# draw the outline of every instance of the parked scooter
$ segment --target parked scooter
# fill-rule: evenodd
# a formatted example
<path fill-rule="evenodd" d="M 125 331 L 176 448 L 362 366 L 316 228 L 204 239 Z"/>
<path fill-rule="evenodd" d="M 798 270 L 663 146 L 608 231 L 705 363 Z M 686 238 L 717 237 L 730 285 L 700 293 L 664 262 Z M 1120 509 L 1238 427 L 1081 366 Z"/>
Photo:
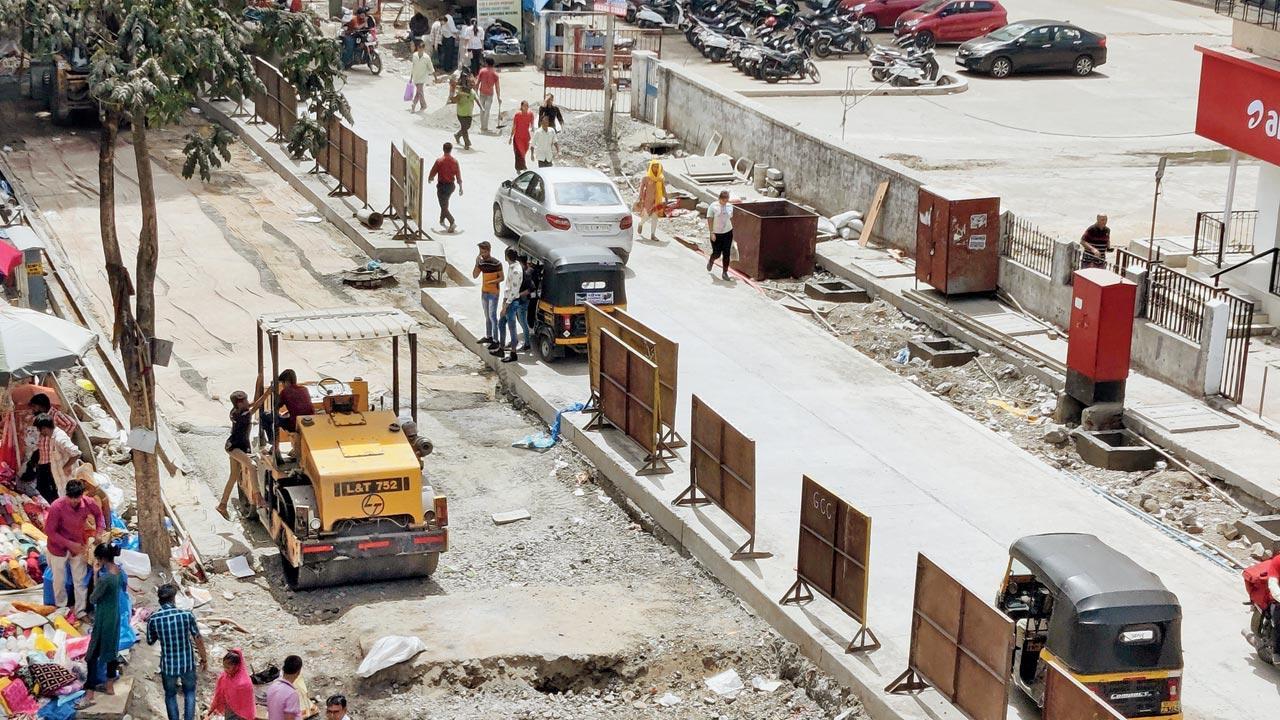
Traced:
<path fill-rule="evenodd" d="M 680 3 L 675 0 L 629 0 L 625 14 L 626 20 L 644 28 L 656 28 L 677 27 L 681 25 L 683 11 Z"/>
<path fill-rule="evenodd" d="M 931 50 L 917 55 L 901 58 L 894 58 L 883 71 L 890 84 L 896 87 L 914 87 L 934 83 L 938 80 L 939 67 Z M 875 73 L 873 68 L 873 79 Z"/>
<path fill-rule="evenodd" d="M 921 50 L 909 34 L 895 41 L 898 48 L 880 45 L 875 45 L 868 55 L 872 78 L 877 82 L 884 82 L 890 78 L 890 67 L 896 63 L 901 63 L 920 67 L 927 79 L 934 80 L 939 76 L 940 68 L 932 50 Z"/>

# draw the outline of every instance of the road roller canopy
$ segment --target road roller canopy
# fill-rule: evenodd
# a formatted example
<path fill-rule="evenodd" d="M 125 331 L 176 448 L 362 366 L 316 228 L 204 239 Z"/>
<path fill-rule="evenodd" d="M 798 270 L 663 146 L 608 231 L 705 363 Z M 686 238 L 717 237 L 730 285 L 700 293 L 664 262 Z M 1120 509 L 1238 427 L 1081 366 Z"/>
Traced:
<path fill-rule="evenodd" d="M 294 341 L 332 342 L 385 339 L 410 334 L 416 330 L 417 322 L 403 311 L 387 306 L 368 308 L 336 308 L 260 315 L 258 323 L 261 330 L 285 340 Z"/>

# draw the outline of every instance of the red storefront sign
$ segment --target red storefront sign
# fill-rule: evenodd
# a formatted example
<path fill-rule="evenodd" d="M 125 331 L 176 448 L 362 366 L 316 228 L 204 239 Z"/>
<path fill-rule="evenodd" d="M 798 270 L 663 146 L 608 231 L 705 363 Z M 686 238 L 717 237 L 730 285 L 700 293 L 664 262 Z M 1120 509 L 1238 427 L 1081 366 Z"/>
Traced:
<path fill-rule="evenodd" d="M 1196 134 L 1259 159 L 1280 166 L 1280 64 L 1233 48 L 1215 49 L 1196 47 L 1203 54 L 1196 124 Z"/>

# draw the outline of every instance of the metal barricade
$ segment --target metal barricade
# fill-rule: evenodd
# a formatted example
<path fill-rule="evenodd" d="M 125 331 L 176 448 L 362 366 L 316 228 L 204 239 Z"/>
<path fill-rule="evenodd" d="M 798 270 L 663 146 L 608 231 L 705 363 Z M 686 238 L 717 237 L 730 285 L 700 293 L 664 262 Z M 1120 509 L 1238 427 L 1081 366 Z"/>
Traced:
<path fill-rule="evenodd" d="M 1010 212 L 1006 212 L 1001 219 L 1001 239 L 1000 256 L 1008 258 L 1048 278 L 1051 272 L 1054 238 L 1042 232 L 1034 225 L 1017 217 Z"/>

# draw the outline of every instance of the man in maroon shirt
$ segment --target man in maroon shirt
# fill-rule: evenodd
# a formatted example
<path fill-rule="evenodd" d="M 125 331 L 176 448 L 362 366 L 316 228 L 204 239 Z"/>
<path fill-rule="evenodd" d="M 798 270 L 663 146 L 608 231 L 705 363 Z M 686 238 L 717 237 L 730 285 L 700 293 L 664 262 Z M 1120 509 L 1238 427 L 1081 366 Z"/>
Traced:
<path fill-rule="evenodd" d="M 84 497 L 84 484 L 79 480 L 72 479 L 67 483 L 64 497 L 59 498 L 51 504 L 46 514 L 44 528 L 47 538 L 47 562 L 51 570 L 55 602 L 58 607 L 66 607 L 68 603 L 66 586 L 69 572 L 75 588 L 74 610 L 77 616 L 83 615 L 88 597 L 88 564 L 86 560 L 86 539 L 91 536 L 86 531 L 86 522 L 89 517 L 94 518 L 96 532 L 102 533 L 106 526 L 102 510 L 95 500 Z"/>
<path fill-rule="evenodd" d="M 308 389 L 298 383 L 295 371 L 291 369 L 287 369 L 280 373 L 279 380 L 281 386 L 279 393 L 280 402 L 289 415 L 280 415 L 280 427 L 290 432 L 297 432 L 297 418 L 314 414 L 314 406 Z"/>
<path fill-rule="evenodd" d="M 440 216 L 439 221 L 442 228 L 448 223 L 448 232 L 457 233 L 456 222 L 449 209 L 449 200 L 456 186 L 459 197 L 463 195 L 462 179 L 459 164 L 452 154 L 453 144 L 446 142 L 443 146 L 443 155 L 434 162 L 428 176 L 428 182 L 436 182 L 437 188 L 437 196 L 440 207 Z"/>

